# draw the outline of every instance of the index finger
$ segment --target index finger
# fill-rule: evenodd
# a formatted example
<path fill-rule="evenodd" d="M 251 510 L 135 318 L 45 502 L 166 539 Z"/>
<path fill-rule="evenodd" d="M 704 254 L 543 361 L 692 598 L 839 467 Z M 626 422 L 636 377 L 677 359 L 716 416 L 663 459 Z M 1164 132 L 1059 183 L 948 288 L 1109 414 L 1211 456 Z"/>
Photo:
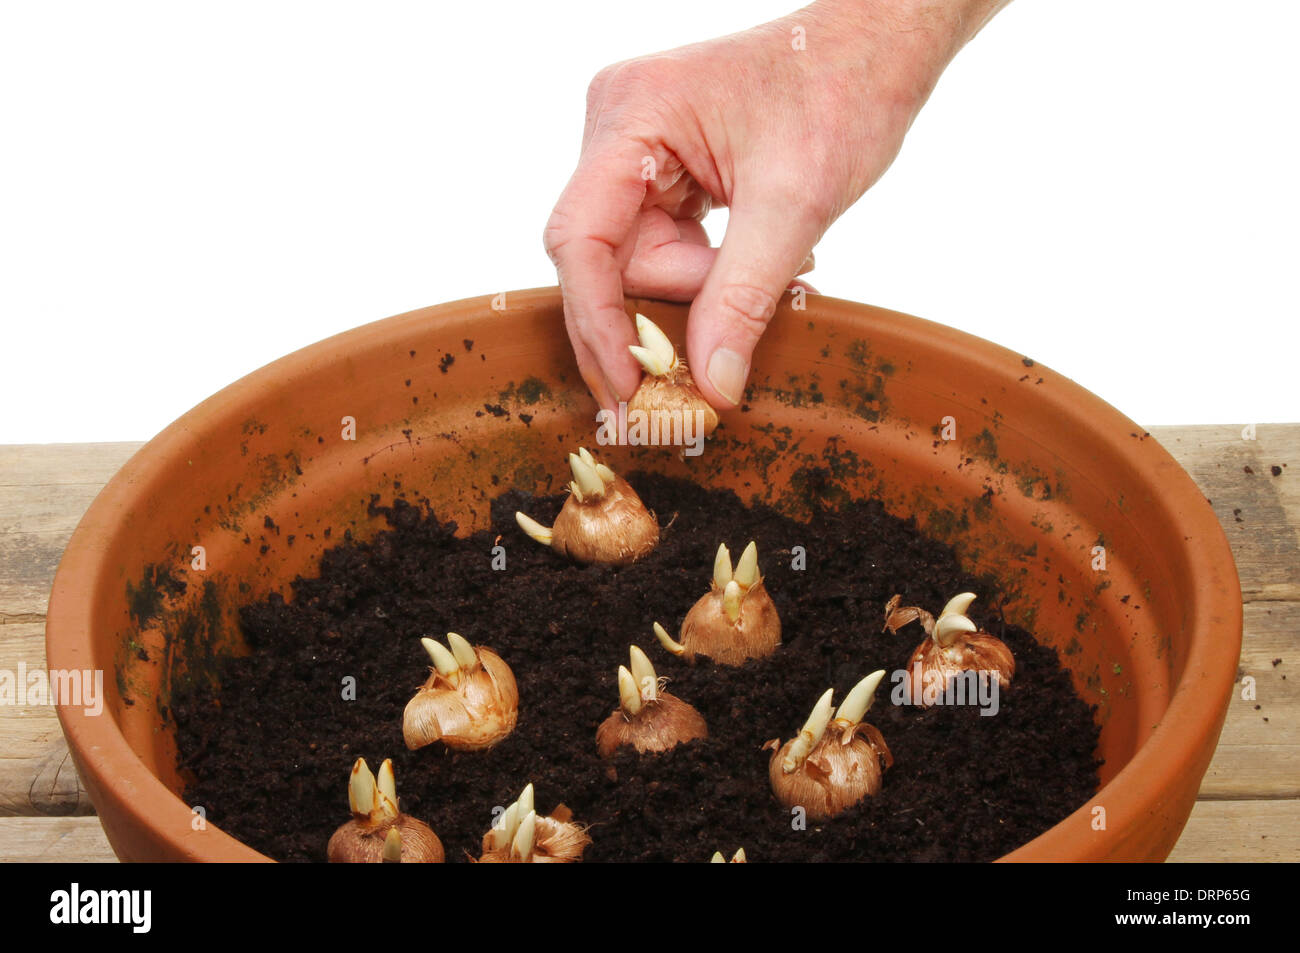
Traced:
<path fill-rule="evenodd" d="M 626 347 L 636 343 L 633 327 L 624 310 L 620 255 L 624 254 L 646 194 L 646 182 L 641 178 L 642 158 L 652 153 L 644 144 L 625 142 L 615 146 L 586 151 L 554 209 L 543 236 L 546 249 L 556 267 L 564 302 L 566 320 L 585 381 L 601 402 L 601 386 L 614 401 L 629 399 L 639 384 L 642 372 Z M 595 365 L 584 368 L 584 350 Z"/>

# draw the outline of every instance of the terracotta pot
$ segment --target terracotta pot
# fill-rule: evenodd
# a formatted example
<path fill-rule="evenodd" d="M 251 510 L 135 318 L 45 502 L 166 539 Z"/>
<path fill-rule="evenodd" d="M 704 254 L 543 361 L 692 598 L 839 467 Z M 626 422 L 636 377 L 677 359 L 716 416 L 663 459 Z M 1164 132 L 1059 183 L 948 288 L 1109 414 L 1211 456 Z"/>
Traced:
<path fill-rule="evenodd" d="M 608 448 L 616 468 L 648 467 L 735 489 L 800 515 L 808 503 L 801 469 L 836 458 L 835 479 L 824 491 L 830 501 L 870 494 L 956 548 L 968 569 L 996 574 L 1012 598 L 1006 615 L 1058 647 L 1083 698 L 1099 705 L 1103 787 L 1094 799 L 1006 860 L 1152 860 L 1165 858 L 1181 832 L 1219 736 L 1239 656 L 1242 616 L 1239 586 L 1229 548 L 1209 504 L 1169 454 L 1117 411 L 1060 375 L 995 345 L 923 320 L 836 299 L 808 296 L 806 310 L 782 309 L 756 354 L 747 411 L 730 413 L 702 456 L 687 458 L 655 448 Z M 383 528 L 366 510 L 371 495 L 418 489 L 467 531 L 484 527 L 495 473 L 503 486 L 553 491 L 555 449 L 592 441 L 595 408 L 575 369 L 555 288 L 510 292 L 501 311 L 487 297 L 456 302 L 372 323 L 296 352 L 238 381 L 179 419 L 134 456 L 97 498 L 71 540 L 56 577 L 48 615 L 47 654 L 52 669 L 105 669 L 108 698 L 103 716 L 59 710 L 72 753 L 116 853 L 125 860 L 265 860 L 211 824 L 197 825 L 182 796 L 167 699 L 181 680 L 210 677 L 216 657 L 242 649 L 235 608 L 314 570 L 322 551 L 349 531 L 360 538 Z M 686 306 L 629 300 L 681 341 Z M 187 583 L 183 594 L 158 585 L 160 567 Z M 355 419 L 355 440 L 342 439 L 346 417 Z M 195 569 L 195 546 L 204 546 L 205 569 Z"/>

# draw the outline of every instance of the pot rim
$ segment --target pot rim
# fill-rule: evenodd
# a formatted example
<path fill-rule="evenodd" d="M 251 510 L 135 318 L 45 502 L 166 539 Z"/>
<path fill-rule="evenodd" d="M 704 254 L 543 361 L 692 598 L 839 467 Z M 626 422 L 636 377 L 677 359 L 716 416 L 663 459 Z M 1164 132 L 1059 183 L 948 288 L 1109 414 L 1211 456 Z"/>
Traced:
<path fill-rule="evenodd" d="M 1198 580 L 1188 611 L 1189 640 L 1185 663 L 1160 723 L 1124 767 L 1083 806 L 1034 839 L 999 859 L 1005 861 L 1056 860 L 1077 852 L 1080 831 L 1091 831 L 1091 806 L 1103 803 L 1107 812 L 1106 830 L 1093 832 L 1095 847 L 1078 860 L 1102 858 L 1125 831 L 1131 832 L 1156 813 L 1165 797 L 1161 780 L 1197 761 L 1201 739 L 1220 730 L 1240 654 L 1242 615 L 1239 580 L 1227 539 L 1215 514 L 1188 474 L 1156 440 L 1131 440 L 1129 433 L 1143 430 L 1108 403 L 1072 381 L 1059 376 L 1057 386 L 1041 391 L 1039 399 L 1061 416 L 1101 422 L 1093 430 L 1095 442 L 1161 490 L 1152 497 L 1167 519 L 1185 529 L 1180 556 Z M 52 669 L 93 669 L 94 604 L 109 578 L 98 554 L 107 550 L 140 487 L 156 482 L 160 465 L 216 419 L 232 414 L 250 395 L 314 369 L 324 353 L 339 348 L 356 354 L 433 320 L 481 326 L 481 311 L 492 295 L 449 302 L 374 321 L 310 344 L 245 375 L 185 413 L 138 450 L 99 493 L 73 532 L 56 572 L 46 617 L 47 666 Z M 60 722 L 86 786 L 99 805 L 109 803 L 135 827 L 151 829 L 175 851 L 194 860 L 265 861 L 270 859 L 209 822 L 203 831 L 191 830 L 192 809 L 145 766 L 109 713 L 91 717 L 78 707 L 58 706 Z M 888 315 L 893 335 L 920 348 L 950 350 L 994 380 L 1023 371 L 1020 354 L 955 328 L 912 316 L 837 298 L 816 296 L 819 314 L 860 330 Z M 524 309 L 550 310 L 562 304 L 557 286 L 508 291 L 513 315 Z"/>

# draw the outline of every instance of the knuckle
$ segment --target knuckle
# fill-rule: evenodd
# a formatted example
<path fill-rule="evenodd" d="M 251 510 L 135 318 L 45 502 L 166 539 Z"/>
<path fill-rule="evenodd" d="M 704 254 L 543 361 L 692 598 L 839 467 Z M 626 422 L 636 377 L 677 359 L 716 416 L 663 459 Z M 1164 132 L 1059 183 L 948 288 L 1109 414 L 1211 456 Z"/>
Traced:
<path fill-rule="evenodd" d="M 815 227 L 819 234 L 840 214 L 839 204 L 829 195 L 819 192 L 813 192 L 804 195 L 800 204 L 809 225 Z"/>
<path fill-rule="evenodd" d="M 607 137 L 634 136 L 656 131 L 666 108 L 666 104 L 680 78 L 654 57 L 642 57 L 603 68 L 589 84 L 585 112 L 588 135 L 594 134 L 597 128 Z"/>
<path fill-rule="evenodd" d="M 819 230 L 824 229 L 838 214 L 838 204 L 828 183 L 838 182 L 839 171 L 829 163 L 810 155 L 803 169 L 784 177 L 771 189 L 772 199 L 788 210 L 798 221 L 799 225 L 817 225 Z"/>
<path fill-rule="evenodd" d="M 607 99 L 624 99 L 643 91 L 653 90 L 662 87 L 663 69 L 652 57 L 641 57 L 620 62 L 605 67 L 598 72 L 588 86 L 588 107 L 594 106 Z"/>
<path fill-rule="evenodd" d="M 589 112 L 595 109 L 600 103 L 604 96 L 604 92 L 613 76 L 622 64 L 613 64 L 600 69 L 588 85 L 586 103 Z"/>
<path fill-rule="evenodd" d="M 568 217 L 560 210 L 556 209 L 551 215 L 543 231 L 543 245 L 549 257 L 555 262 L 559 254 L 572 238 Z"/>
<path fill-rule="evenodd" d="M 753 190 L 768 206 L 786 209 L 792 225 L 799 226 L 801 231 L 813 230 L 820 233 L 835 219 L 842 210 L 836 197 L 842 174 L 834 159 L 823 159 L 812 153 L 801 157 L 797 167 L 788 162 L 774 163 L 762 171 Z"/>

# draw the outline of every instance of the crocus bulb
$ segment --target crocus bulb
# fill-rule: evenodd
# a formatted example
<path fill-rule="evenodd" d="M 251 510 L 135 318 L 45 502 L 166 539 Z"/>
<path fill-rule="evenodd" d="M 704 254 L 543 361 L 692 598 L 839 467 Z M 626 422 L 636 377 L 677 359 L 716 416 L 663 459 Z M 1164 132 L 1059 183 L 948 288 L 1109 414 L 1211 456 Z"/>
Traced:
<path fill-rule="evenodd" d="M 703 716 L 690 704 L 662 690 L 658 676 L 645 653 L 633 644 L 630 649 L 630 667 L 619 666 L 618 673 L 620 704 L 598 728 L 596 736 L 598 750 L 602 757 L 611 757 L 621 746 L 630 745 L 639 753 L 664 751 L 688 741 L 707 737 L 707 727 Z"/>
<path fill-rule="evenodd" d="M 493 746 L 510 734 L 517 721 L 519 692 L 510 667 L 490 648 L 472 646 L 457 633 L 448 633 L 446 647 L 430 638 L 420 640 L 434 663 L 428 679 L 406 706 L 403 721 L 403 733 L 407 747 L 414 750 L 441 740 L 449 748 L 464 751 L 483 750 Z"/>
<path fill-rule="evenodd" d="M 518 800 L 507 807 L 484 837 L 479 862 L 492 863 L 571 863 L 580 861 L 584 850 L 592 841 L 583 828 L 572 822 L 572 812 L 561 803 L 549 816 L 540 816 L 535 811 L 533 785 L 529 783 Z"/>
<path fill-rule="evenodd" d="M 716 553 L 710 591 L 700 598 L 688 612 L 681 626 L 680 641 L 674 640 L 658 622 L 654 623 L 654 631 L 661 644 L 669 651 L 690 661 L 697 655 L 707 656 L 722 664 L 741 665 L 748 659 L 766 657 L 780 645 L 781 625 L 775 605 L 765 588 L 758 568 L 756 543 L 751 540 L 733 570 L 727 546 L 721 544 Z"/>
<path fill-rule="evenodd" d="M 529 537 L 579 562 L 588 564 L 627 565 L 645 556 L 655 548 L 659 539 L 659 527 L 656 519 L 629 484 L 604 464 L 599 462 L 584 448 L 568 456 L 573 479 L 569 484 L 570 493 L 552 527 L 547 528 L 521 512 L 516 513 L 517 523 Z"/>
<path fill-rule="evenodd" d="M 377 779 L 364 760 L 359 758 L 352 768 L 349 785 L 349 803 L 353 818 L 337 829 L 330 839 L 327 848 L 328 861 L 332 863 L 441 863 L 444 859 L 444 849 L 438 837 L 426 824 L 399 812 L 391 759 L 383 761 Z"/>
<path fill-rule="evenodd" d="M 836 713 L 832 706 L 832 690 L 828 688 L 818 701 L 806 723 L 797 735 L 783 745 L 776 738 L 763 747 L 772 749 L 769 765 L 769 777 L 774 794 L 786 808 L 802 807 L 810 820 L 819 821 L 838 815 L 880 790 L 883 771 L 892 765 L 893 758 L 880 732 L 862 720 L 885 673 L 880 669 L 861 680 L 850 692 Z"/>
<path fill-rule="evenodd" d="M 718 414 L 701 393 L 685 363 L 663 331 L 647 317 L 638 313 L 635 319 L 640 346 L 629 346 L 630 351 L 646 372 L 641 383 L 628 403 L 629 419 L 636 410 L 646 414 L 648 419 L 661 421 L 659 428 L 662 433 L 663 421 L 669 421 L 671 426 L 681 427 L 684 434 L 686 426 L 700 429 L 692 431 L 706 437 L 715 430 L 719 422 Z"/>
<path fill-rule="evenodd" d="M 967 671 L 985 673 L 997 678 L 1000 688 L 1008 688 L 1015 671 L 1015 661 L 1009 647 L 997 637 L 981 630 L 965 613 L 976 597 L 973 593 L 962 593 L 949 600 L 937 619 L 920 607 L 900 607 L 901 597 L 896 595 L 887 602 L 885 628 L 892 633 L 914 620 L 919 620 L 928 637 L 916 648 L 908 663 L 911 703 L 925 706 L 934 703 L 947 688 L 950 679 Z"/>

